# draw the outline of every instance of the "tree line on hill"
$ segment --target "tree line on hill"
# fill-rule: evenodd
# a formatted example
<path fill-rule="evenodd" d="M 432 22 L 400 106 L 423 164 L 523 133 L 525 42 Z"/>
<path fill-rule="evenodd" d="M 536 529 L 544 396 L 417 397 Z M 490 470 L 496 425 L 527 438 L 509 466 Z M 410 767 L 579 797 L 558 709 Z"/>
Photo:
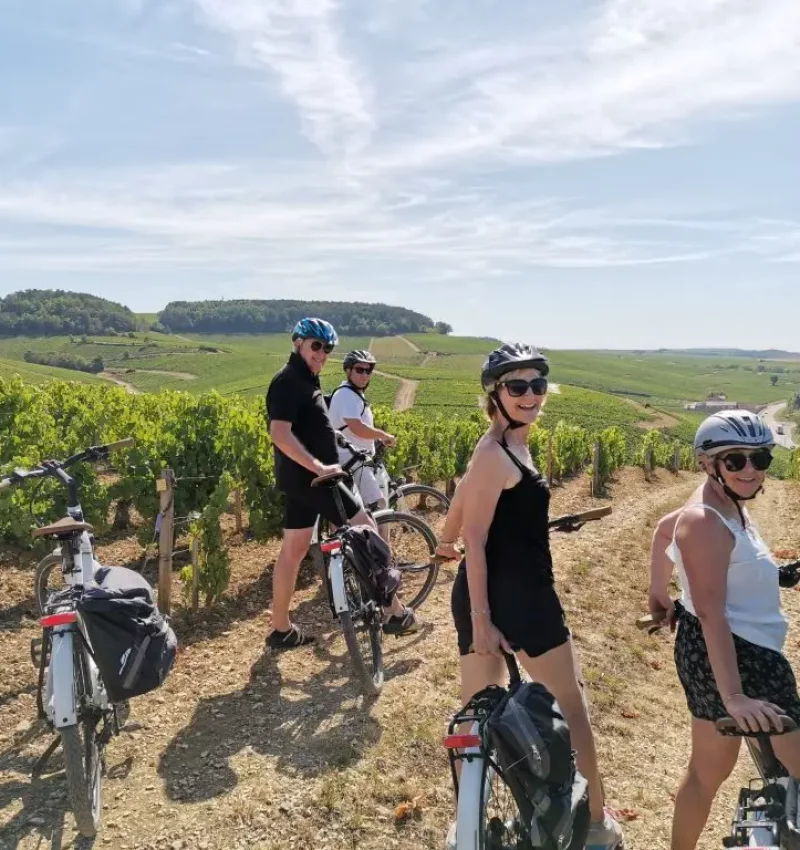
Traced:
<path fill-rule="evenodd" d="M 443 334 L 452 333 L 452 328 L 447 322 L 436 322 L 430 317 L 406 308 L 382 304 L 293 300 L 243 300 L 181 301 L 170 302 L 158 315 L 158 320 L 150 329 L 167 333 L 288 333 L 298 320 L 306 316 L 318 316 L 331 322 L 340 334 L 355 336 L 383 336 L 406 333 L 437 332 Z M 61 335 L 92 336 L 131 333 L 137 330 L 137 317 L 130 309 L 118 303 L 94 295 L 56 290 L 32 290 L 13 293 L 0 300 L 0 337 L 17 336 L 57 336 Z"/>
<path fill-rule="evenodd" d="M 166 330 L 175 332 L 216 333 L 268 333 L 287 332 L 304 316 L 317 316 L 331 322 L 340 334 L 360 336 L 382 336 L 406 333 L 421 333 L 434 330 L 447 334 L 453 330 L 447 323 L 436 323 L 429 317 L 406 308 L 380 304 L 291 300 L 249 300 L 170 302 L 159 315 L 159 321 Z"/>
<path fill-rule="evenodd" d="M 13 293 L 0 300 L 0 336 L 48 336 L 73 334 L 80 335 L 100 335 L 134 331 L 138 328 L 135 314 L 125 306 L 93 295 L 55 290 L 32 290 Z"/>

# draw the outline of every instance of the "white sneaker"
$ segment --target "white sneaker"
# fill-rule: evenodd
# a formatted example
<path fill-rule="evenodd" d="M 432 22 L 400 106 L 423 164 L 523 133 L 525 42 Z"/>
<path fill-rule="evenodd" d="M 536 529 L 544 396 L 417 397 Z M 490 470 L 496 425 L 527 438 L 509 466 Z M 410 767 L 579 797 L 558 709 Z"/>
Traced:
<path fill-rule="evenodd" d="M 604 820 L 591 823 L 584 850 L 624 850 L 624 838 L 621 825 L 612 817 L 608 809 L 604 809 Z"/>
<path fill-rule="evenodd" d="M 457 823 L 453 822 L 450 827 L 447 834 L 446 841 L 446 850 L 457 850 L 457 844 L 456 831 Z"/>

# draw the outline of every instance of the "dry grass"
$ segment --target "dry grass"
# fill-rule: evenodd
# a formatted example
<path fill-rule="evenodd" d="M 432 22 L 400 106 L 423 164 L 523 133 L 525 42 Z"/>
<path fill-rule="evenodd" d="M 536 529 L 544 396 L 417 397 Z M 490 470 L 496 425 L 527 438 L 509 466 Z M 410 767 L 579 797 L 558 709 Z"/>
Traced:
<path fill-rule="evenodd" d="M 225 602 L 196 618 L 176 617 L 182 648 L 176 669 L 162 690 L 135 701 L 133 719 L 142 726 L 114 741 L 108 751 L 105 824 L 97 844 L 123 850 L 257 847 L 266 850 L 344 848 L 363 850 L 441 848 L 453 808 L 446 756 L 439 743 L 449 717 L 458 706 L 457 655 L 448 605 L 453 568 L 443 569 L 439 584 L 422 611 L 427 624 L 419 636 L 386 641 L 387 685 L 377 702 L 365 702 L 352 680 L 344 650 L 314 577 L 303 574 L 296 619 L 325 636 L 317 648 L 272 658 L 262 655 L 271 587 L 262 567 L 275 559 L 276 547 L 246 542 L 231 535 L 234 581 Z M 648 484 L 639 470 L 628 469 L 611 489 L 615 514 L 575 535 L 556 537 L 554 548 L 561 593 L 584 665 L 610 804 L 639 814 L 627 827 L 629 849 L 666 849 L 672 801 L 688 753 L 688 716 L 671 659 L 671 640 L 641 636 L 632 622 L 645 605 L 647 552 L 654 519 L 687 497 L 697 478 L 660 471 Z M 0 606 L 0 848 L 68 847 L 76 844 L 71 817 L 65 810 L 63 774 L 55 772 L 32 782 L 29 768 L 48 740 L 22 725 L 33 719 L 34 672 L 27 655 L 27 643 L 37 632 L 32 616 L 31 565 L 25 559 L 4 557 Z M 775 546 L 800 546 L 800 487 L 775 481 L 757 510 L 765 537 Z M 705 850 L 718 847 L 727 825 L 738 784 L 750 771 L 743 758 L 738 778 L 727 785 L 700 846 Z M 554 514 L 592 505 L 584 478 L 554 491 Z M 111 561 L 122 564 L 140 551 L 133 541 L 119 540 L 101 552 Z M 800 595 L 786 594 L 787 612 L 797 613 Z M 798 650 L 798 637 L 791 632 L 787 651 L 792 659 Z M 395 820 L 395 807 L 412 803 L 403 821 Z"/>

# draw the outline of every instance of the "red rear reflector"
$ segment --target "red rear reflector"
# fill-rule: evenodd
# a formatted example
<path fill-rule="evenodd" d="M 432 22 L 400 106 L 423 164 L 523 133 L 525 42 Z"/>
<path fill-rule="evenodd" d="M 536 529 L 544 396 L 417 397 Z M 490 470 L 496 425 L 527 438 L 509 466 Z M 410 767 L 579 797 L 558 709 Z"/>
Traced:
<path fill-rule="evenodd" d="M 327 554 L 340 549 L 341 545 L 340 541 L 334 540 L 321 544 L 320 548 L 322 552 Z"/>
<path fill-rule="evenodd" d="M 64 625 L 76 622 L 78 617 L 77 612 L 65 612 L 42 617 L 39 622 L 41 626 L 47 628 Z"/>
<path fill-rule="evenodd" d="M 478 747 L 481 742 L 480 736 L 473 734 L 452 734 L 445 737 L 443 743 L 444 747 L 450 749 L 459 749 L 471 747 Z"/>

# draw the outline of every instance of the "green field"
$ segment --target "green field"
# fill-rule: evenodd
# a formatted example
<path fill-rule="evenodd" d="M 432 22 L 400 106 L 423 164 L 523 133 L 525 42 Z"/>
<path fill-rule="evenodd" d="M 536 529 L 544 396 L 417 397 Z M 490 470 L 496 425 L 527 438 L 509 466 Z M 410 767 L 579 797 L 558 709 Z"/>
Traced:
<path fill-rule="evenodd" d="M 655 353 L 599 351 L 551 351 L 551 379 L 562 386 L 561 394 L 551 394 L 542 421 L 564 419 L 593 429 L 615 424 L 630 429 L 651 417 L 641 405 L 668 412 L 680 421 L 667 430 L 684 440 L 690 439 L 702 415 L 685 412 L 684 402 L 704 399 L 712 392 L 724 392 L 731 401 L 763 403 L 787 398 L 800 390 L 800 361 L 760 361 L 751 357 L 725 357 Z M 87 382 L 104 380 L 89 374 L 25 363 L 25 351 L 69 353 L 87 360 L 100 356 L 111 375 L 146 393 L 170 388 L 195 393 L 214 389 L 222 394 L 263 395 L 274 373 L 283 365 L 291 347 L 286 334 L 248 335 L 169 335 L 145 331 L 134 334 L 86 339 L 65 337 L 0 339 L 0 376 L 7 377 L 17 373 L 30 382 L 41 383 L 49 377 Z M 407 338 L 342 338 L 321 379 L 327 392 L 342 380 L 341 357 L 349 349 L 372 347 L 384 375 L 375 375 L 370 386 L 370 398 L 378 405 L 392 405 L 403 377 L 418 382 L 415 405 L 418 409 L 464 411 L 475 410 L 480 402 L 479 372 L 488 351 L 497 344 L 497 340 L 412 333 Z M 770 375 L 780 368 L 776 387 L 771 384 Z M 636 407 L 621 395 L 641 402 Z M 423 350 L 416 353 L 406 339 Z"/>

